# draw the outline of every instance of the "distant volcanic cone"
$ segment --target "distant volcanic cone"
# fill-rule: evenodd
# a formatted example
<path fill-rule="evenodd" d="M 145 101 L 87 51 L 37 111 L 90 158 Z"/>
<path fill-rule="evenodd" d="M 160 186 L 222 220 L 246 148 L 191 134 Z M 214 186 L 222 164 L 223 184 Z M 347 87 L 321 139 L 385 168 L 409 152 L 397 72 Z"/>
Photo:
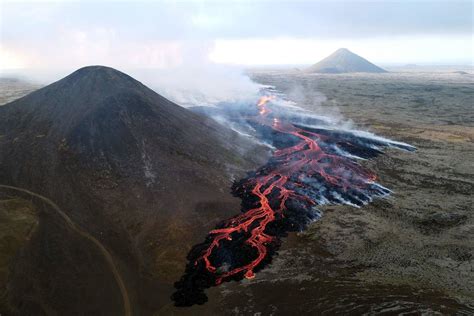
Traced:
<path fill-rule="evenodd" d="M 307 69 L 308 72 L 315 73 L 355 73 L 359 72 L 368 73 L 383 73 L 387 71 L 375 65 L 367 60 L 345 48 L 341 48 L 336 51 L 330 55 L 314 65 Z"/>

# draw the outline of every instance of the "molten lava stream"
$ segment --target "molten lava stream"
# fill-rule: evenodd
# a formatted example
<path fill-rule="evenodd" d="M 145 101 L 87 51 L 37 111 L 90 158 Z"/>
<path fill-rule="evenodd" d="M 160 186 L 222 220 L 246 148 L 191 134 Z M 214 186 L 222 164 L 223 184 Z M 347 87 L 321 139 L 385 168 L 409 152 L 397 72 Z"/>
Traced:
<path fill-rule="evenodd" d="M 290 198 L 302 201 L 311 205 L 316 205 L 315 201 L 308 197 L 297 193 L 293 190 L 285 186 L 292 175 L 305 175 L 310 176 L 318 174 L 332 185 L 341 187 L 346 191 L 350 184 L 363 184 L 375 180 L 374 176 L 352 161 L 323 152 L 317 141 L 325 138 L 316 133 L 306 131 L 287 123 L 281 123 L 277 118 L 271 119 L 267 117 L 271 112 L 267 107 L 268 102 L 273 101 L 273 96 L 264 96 L 257 103 L 260 115 L 257 119 L 258 123 L 271 128 L 277 132 L 294 136 L 301 140 L 294 146 L 278 150 L 274 154 L 274 159 L 279 162 L 271 173 L 264 175 L 257 175 L 247 183 L 253 185 L 251 192 L 258 200 L 258 207 L 253 208 L 242 214 L 232 218 L 224 228 L 214 229 L 209 233 L 212 237 L 212 241 L 201 257 L 196 260 L 195 265 L 198 265 L 198 260 L 204 260 L 207 271 L 217 274 L 218 267 L 214 266 L 210 258 L 224 240 L 232 240 L 232 233 L 250 233 L 245 243 L 257 250 L 257 256 L 249 263 L 216 275 L 216 284 L 221 283 L 223 279 L 243 272 L 246 278 L 253 278 L 255 269 L 267 255 L 267 245 L 276 238 L 264 233 L 268 225 L 278 217 L 282 219 L 285 215 L 286 205 Z M 348 183 L 347 178 L 347 171 L 358 175 L 361 179 L 360 183 Z M 271 197 L 276 195 L 278 208 L 272 208 Z M 298 186 L 298 182 L 293 184 Z"/>
<path fill-rule="evenodd" d="M 325 204 L 344 204 L 359 207 L 368 203 L 375 197 L 387 196 L 391 191 L 374 182 L 377 176 L 357 163 L 357 158 L 369 159 L 380 154 L 383 147 L 394 147 L 412 151 L 416 148 L 406 144 L 344 130 L 334 129 L 310 115 L 291 113 L 284 109 L 270 109 L 267 104 L 275 98 L 266 95 L 257 102 L 257 114 L 248 118 L 246 110 L 237 112 L 239 118 L 246 117 L 244 124 L 248 124 L 256 130 L 258 137 L 271 143 L 277 148 L 268 162 L 257 170 L 238 182 L 234 183 L 233 194 L 242 199 L 242 213 L 220 224 L 210 232 L 204 242 L 196 245 L 190 250 L 185 273 L 175 285 L 177 291 L 171 296 L 177 306 L 189 306 L 206 302 L 205 289 L 224 281 L 254 278 L 256 272 L 269 262 L 280 244 L 280 239 L 289 232 L 300 231 L 306 228 L 308 224 L 322 215 L 316 207 Z M 285 117 L 291 117 L 292 122 L 281 119 Z"/>
<path fill-rule="evenodd" d="M 253 224 L 258 223 L 256 227 L 251 229 L 250 237 L 245 242 L 258 250 L 258 256 L 253 261 L 246 265 L 231 270 L 222 274 L 217 278 L 216 283 L 220 283 L 222 279 L 241 272 L 245 270 L 245 278 L 254 278 L 253 269 L 264 259 L 267 253 L 267 249 L 265 245 L 273 240 L 273 237 L 268 235 L 264 232 L 268 224 L 275 220 L 275 213 L 283 211 L 284 203 L 282 203 L 280 209 L 275 210 L 270 206 L 269 195 L 276 189 L 280 191 L 280 197 L 284 202 L 292 192 L 285 189 L 284 186 L 288 177 L 277 174 L 273 174 L 256 179 L 256 184 L 252 191 L 253 194 L 258 197 L 260 206 L 234 218 L 231 222 L 230 227 L 212 230 L 210 234 L 215 235 L 212 243 L 201 258 L 205 261 L 207 270 L 212 273 L 217 269 L 211 264 L 209 257 L 215 248 L 219 246 L 219 241 L 224 239 L 231 240 L 231 234 L 235 232 L 248 231 Z M 276 176 L 276 180 L 272 181 Z M 262 191 L 265 186 L 267 188 Z"/>

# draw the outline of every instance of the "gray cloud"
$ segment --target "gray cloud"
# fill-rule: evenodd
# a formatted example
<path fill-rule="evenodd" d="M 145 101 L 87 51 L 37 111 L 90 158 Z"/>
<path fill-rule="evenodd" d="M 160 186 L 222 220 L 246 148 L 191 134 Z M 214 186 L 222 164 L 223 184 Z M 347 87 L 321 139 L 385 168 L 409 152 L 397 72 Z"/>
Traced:
<path fill-rule="evenodd" d="M 34 40 L 54 39 L 60 27 L 86 29 L 97 27 L 112 28 L 124 39 L 144 40 L 169 39 L 258 38 L 280 37 L 284 36 L 303 38 L 338 38 L 371 37 L 395 35 L 442 34 L 471 34 L 473 25 L 472 1 L 398 1 L 251 1 L 223 1 L 219 2 L 209 1 L 161 2 L 157 3 L 145 2 L 88 2 L 56 3 L 49 5 L 38 3 L 27 4 L 2 3 L 2 41 Z"/>
<path fill-rule="evenodd" d="M 365 1 L 355 0 L 333 1 L 276 1 L 238 0 L 206 1 L 201 0 L 177 1 L 86 1 L 22 2 L 11 2 L 7 0 L 0 3 L 0 66 L 4 68 L 53 67 L 72 68 L 88 64 L 106 64 L 122 67 L 153 67 L 160 68 L 186 64 L 204 64 L 208 62 L 210 51 L 216 52 L 216 60 L 233 63 L 252 64 L 256 61 L 265 63 L 271 60 L 276 63 L 308 63 L 321 59 L 325 44 L 333 50 L 348 43 L 372 59 L 393 62 L 446 62 L 465 63 L 470 61 L 472 53 L 468 46 L 473 30 L 472 1 L 402 1 Z M 273 54 L 261 45 L 257 53 L 249 43 L 253 39 L 260 43 L 281 44 L 273 47 Z M 239 47 L 227 52 L 224 43 L 232 42 Z M 282 44 L 281 38 L 293 40 L 292 44 Z M 396 55 L 387 53 L 387 48 L 394 51 Z M 300 54 L 304 49 L 308 50 L 308 55 Z M 221 50 L 214 50 L 218 45 Z"/>

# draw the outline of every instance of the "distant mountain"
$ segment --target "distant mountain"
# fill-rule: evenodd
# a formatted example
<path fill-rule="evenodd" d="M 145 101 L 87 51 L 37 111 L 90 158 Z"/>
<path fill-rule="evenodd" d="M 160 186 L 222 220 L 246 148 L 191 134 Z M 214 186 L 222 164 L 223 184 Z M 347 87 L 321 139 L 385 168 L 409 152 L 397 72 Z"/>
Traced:
<path fill-rule="evenodd" d="M 353 53 L 345 48 L 340 48 L 332 54 L 310 67 L 307 71 L 314 73 L 354 73 L 358 72 L 373 73 L 383 73 L 387 71 L 377 66 L 365 59 L 358 55 Z"/>
<path fill-rule="evenodd" d="M 61 80 L 5 105 L 0 107 L 0 184 L 24 188 L 42 195 L 54 201 L 76 225 L 101 242 L 111 254 L 122 275 L 137 315 L 148 315 L 170 299 L 173 281 L 180 276 L 188 248 L 201 239 L 203 235 L 218 222 L 239 210 L 240 201 L 229 194 L 232 181 L 262 162 L 253 157 L 265 158 L 260 147 L 214 121 L 174 104 L 124 73 L 107 67 L 92 66 L 80 69 Z M 86 238 L 70 230 L 50 207 L 33 200 L 41 211 L 39 224 L 28 245 L 15 260 L 10 274 L 8 287 L 12 308 L 22 315 L 43 315 L 54 311 L 59 314 L 89 314 L 116 315 L 123 314 L 120 292 L 97 247 Z"/>

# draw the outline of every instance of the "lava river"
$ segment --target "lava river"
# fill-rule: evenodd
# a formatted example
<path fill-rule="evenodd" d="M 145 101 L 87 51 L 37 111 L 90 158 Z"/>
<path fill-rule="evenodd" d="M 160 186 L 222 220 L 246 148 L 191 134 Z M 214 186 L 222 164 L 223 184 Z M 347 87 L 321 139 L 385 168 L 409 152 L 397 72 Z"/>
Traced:
<path fill-rule="evenodd" d="M 310 223 L 322 216 L 318 206 L 326 204 L 346 204 L 359 207 L 371 201 L 375 197 L 382 197 L 391 193 L 388 189 L 376 183 L 376 175 L 359 164 L 358 160 L 371 158 L 379 155 L 384 147 L 394 147 L 406 150 L 415 150 L 407 144 L 392 141 L 367 133 L 338 129 L 317 117 L 287 110 L 283 111 L 274 102 L 275 96 L 265 95 L 258 101 L 257 106 L 242 113 L 242 108 L 235 109 L 238 113 L 227 112 L 229 117 L 235 118 L 238 124 L 244 124 L 254 132 L 260 140 L 270 143 L 274 149 L 272 157 L 265 165 L 233 185 L 233 194 L 242 199 L 242 213 L 219 224 L 214 230 L 210 231 L 204 242 L 193 247 L 188 256 L 189 261 L 184 276 L 175 285 L 177 289 L 172 298 L 177 306 L 187 306 L 206 303 L 205 289 L 219 284 L 224 281 L 250 279 L 269 262 L 281 243 L 281 237 L 286 236 L 288 232 L 301 231 Z"/>

